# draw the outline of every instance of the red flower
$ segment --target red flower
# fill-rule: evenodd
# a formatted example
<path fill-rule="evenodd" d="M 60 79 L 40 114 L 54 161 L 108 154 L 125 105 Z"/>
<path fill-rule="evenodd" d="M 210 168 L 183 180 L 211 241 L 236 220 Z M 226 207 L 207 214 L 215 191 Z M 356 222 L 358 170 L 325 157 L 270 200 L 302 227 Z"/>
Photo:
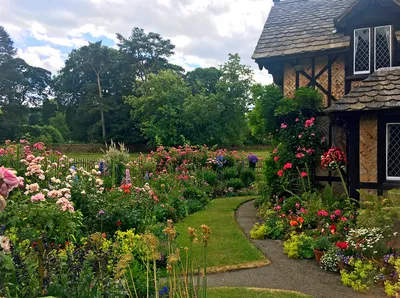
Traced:
<path fill-rule="evenodd" d="M 337 228 L 336 225 L 330 225 L 330 230 L 333 235 L 335 233 Z"/>
<path fill-rule="evenodd" d="M 338 242 L 334 245 L 337 247 L 339 247 L 339 248 L 344 250 L 348 248 L 348 243 L 346 242 Z"/>
<path fill-rule="evenodd" d="M 298 221 L 301 223 L 304 223 L 304 219 L 302 217 L 298 217 L 297 220 Z"/>
<path fill-rule="evenodd" d="M 274 159 L 275 162 L 278 162 L 279 158 L 279 156 L 275 156 Z"/>
<path fill-rule="evenodd" d="M 119 227 L 122 223 L 119 219 L 116 224 L 116 227 Z"/>
<path fill-rule="evenodd" d="M 279 170 L 277 173 L 278 176 L 282 177 L 284 172 L 283 170 Z"/>
<path fill-rule="evenodd" d="M 283 169 L 287 170 L 285 169 L 291 169 L 292 167 L 292 163 L 288 162 L 284 165 Z"/>
<path fill-rule="evenodd" d="M 293 226 L 298 226 L 298 222 L 293 220 L 290 221 L 290 226 L 295 227 Z"/>
<path fill-rule="evenodd" d="M 308 176 L 309 175 L 305 172 L 302 172 L 301 174 L 301 178 L 302 176 L 303 178 Z"/>

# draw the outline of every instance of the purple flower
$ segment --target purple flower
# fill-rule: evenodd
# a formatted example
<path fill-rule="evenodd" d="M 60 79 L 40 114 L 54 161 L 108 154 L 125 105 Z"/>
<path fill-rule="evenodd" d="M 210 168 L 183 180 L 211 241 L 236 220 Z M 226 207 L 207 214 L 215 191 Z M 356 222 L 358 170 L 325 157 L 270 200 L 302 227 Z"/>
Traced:
<path fill-rule="evenodd" d="M 98 215 L 103 215 L 105 213 L 104 210 L 100 210 L 98 213 Z"/>
<path fill-rule="evenodd" d="M 249 154 L 248 157 L 248 159 L 250 163 L 255 165 L 258 161 L 258 157 L 257 156 L 253 154 Z"/>

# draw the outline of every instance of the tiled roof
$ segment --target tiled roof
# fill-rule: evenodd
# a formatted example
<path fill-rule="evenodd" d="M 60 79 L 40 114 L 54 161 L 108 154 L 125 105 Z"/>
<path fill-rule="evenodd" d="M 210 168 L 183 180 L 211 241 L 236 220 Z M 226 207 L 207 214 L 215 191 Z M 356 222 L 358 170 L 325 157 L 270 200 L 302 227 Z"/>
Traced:
<path fill-rule="evenodd" d="M 328 112 L 339 112 L 348 111 L 371 110 L 398 108 L 400 107 L 400 67 L 394 67 L 390 68 L 382 68 L 372 74 L 357 87 L 352 90 L 340 100 L 335 102 L 332 106 L 325 110 Z"/>
<path fill-rule="evenodd" d="M 321 51 L 333 49 L 348 48 L 350 44 L 350 37 L 346 36 L 342 33 L 336 33 L 334 25 L 334 19 L 342 14 L 347 8 L 353 4 L 356 0 L 283 0 L 275 3 L 271 11 L 253 55 L 252 59 L 268 58 Z"/>

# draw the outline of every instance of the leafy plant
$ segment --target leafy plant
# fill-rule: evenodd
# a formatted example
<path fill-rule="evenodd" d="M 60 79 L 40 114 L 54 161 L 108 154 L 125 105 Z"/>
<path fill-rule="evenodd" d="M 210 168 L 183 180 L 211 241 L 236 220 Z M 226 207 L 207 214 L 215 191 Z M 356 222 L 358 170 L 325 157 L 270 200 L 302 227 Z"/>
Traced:
<path fill-rule="evenodd" d="M 338 269 L 337 265 L 339 260 L 338 256 L 339 250 L 337 247 L 332 246 L 327 250 L 321 258 L 320 265 L 320 266 L 323 270 L 336 272 Z"/>
<path fill-rule="evenodd" d="M 350 261 L 350 265 L 353 266 L 353 270 L 349 272 L 345 270 L 340 271 L 342 281 L 344 285 L 352 287 L 354 290 L 362 292 L 367 292 L 373 283 L 373 279 L 377 272 L 377 269 L 371 261 L 366 261 L 353 259 Z"/>
<path fill-rule="evenodd" d="M 316 239 L 315 240 L 314 245 L 315 249 L 317 249 L 323 251 L 327 251 L 332 245 L 332 244 L 327 236 L 321 236 Z"/>
<path fill-rule="evenodd" d="M 314 256 L 314 251 L 313 253 L 314 245 L 314 239 L 311 237 L 303 233 L 299 234 L 298 234 L 294 232 L 290 235 L 290 238 L 284 242 L 284 251 L 288 256 L 290 258 L 313 258 Z"/>

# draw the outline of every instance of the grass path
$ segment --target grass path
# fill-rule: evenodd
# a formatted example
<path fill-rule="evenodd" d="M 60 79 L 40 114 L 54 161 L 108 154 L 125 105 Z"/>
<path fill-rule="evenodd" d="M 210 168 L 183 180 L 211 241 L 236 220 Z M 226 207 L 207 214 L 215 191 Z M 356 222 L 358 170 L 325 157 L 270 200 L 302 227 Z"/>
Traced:
<path fill-rule="evenodd" d="M 200 231 L 200 225 L 205 224 L 211 228 L 212 233 L 207 250 L 207 262 L 208 272 L 220 272 L 238 269 L 260 267 L 269 263 L 264 254 L 255 247 L 247 238 L 237 223 L 235 217 L 235 211 L 241 204 L 255 198 L 253 197 L 234 197 L 232 198 L 226 198 L 216 199 L 209 204 L 205 210 L 195 213 L 176 225 L 176 228 L 179 233 L 178 240 L 179 245 L 183 247 L 189 247 L 189 240 L 187 236 L 187 227 L 193 227 Z M 199 265 L 203 265 L 201 246 L 197 244 L 194 248 L 194 259 L 195 269 Z"/>
<path fill-rule="evenodd" d="M 218 287 L 214 288 L 209 288 L 207 291 L 208 297 L 213 298 L 312 298 L 310 296 L 296 292 L 288 291 L 267 289 L 257 288 L 233 287 Z"/>

